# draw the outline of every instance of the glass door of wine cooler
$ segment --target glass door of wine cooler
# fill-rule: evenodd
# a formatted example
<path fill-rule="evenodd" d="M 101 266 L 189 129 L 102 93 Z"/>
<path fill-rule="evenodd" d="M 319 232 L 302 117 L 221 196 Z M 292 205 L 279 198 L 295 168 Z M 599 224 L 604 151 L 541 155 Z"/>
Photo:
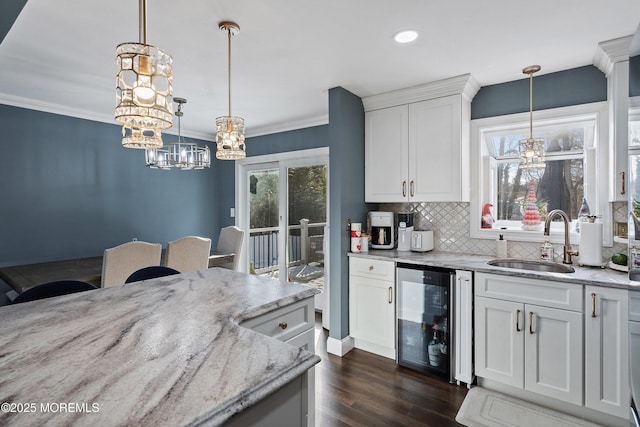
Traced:
<path fill-rule="evenodd" d="M 421 266 L 413 266 L 404 269 L 400 263 L 398 270 L 397 326 L 398 342 L 398 364 L 423 372 L 449 378 L 451 367 L 451 333 L 450 308 L 451 272 L 442 270 L 419 270 L 414 268 Z"/>

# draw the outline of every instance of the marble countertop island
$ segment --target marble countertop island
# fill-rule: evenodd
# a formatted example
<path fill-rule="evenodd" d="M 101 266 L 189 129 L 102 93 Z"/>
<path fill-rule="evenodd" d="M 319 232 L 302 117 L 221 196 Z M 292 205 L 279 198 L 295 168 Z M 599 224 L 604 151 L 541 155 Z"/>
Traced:
<path fill-rule="evenodd" d="M 412 264 L 425 265 L 453 269 L 469 270 L 478 272 L 491 273 L 511 276 L 573 283 L 579 284 L 610 287 L 614 288 L 631 289 L 628 273 L 612 270 L 608 268 L 590 267 L 582 267 L 575 263 L 571 266 L 576 270 L 572 273 L 558 273 L 506 268 L 488 265 L 487 262 L 496 258 L 491 256 L 434 251 L 428 252 L 417 252 L 390 250 L 373 250 L 365 253 L 349 253 L 349 256 L 369 258 Z"/>
<path fill-rule="evenodd" d="M 0 425 L 173 425 L 219 425 L 232 416 L 262 399 L 311 368 L 320 360 L 318 356 L 240 326 L 243 321 L 313 296 L 318 290 L 295 283 L 285 283 L 217 268 L 184 274 L 20 304 L 0 307 Z"/>

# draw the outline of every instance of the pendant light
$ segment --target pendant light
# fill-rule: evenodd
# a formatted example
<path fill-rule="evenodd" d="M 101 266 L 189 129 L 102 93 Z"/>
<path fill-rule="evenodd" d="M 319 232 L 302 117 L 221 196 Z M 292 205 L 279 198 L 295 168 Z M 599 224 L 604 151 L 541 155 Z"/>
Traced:
<path fill-rule="evenodd" d="M 235 117 L 231 115 L 231 37 L 239 32 L 240 29 L 237 23 L 227 21 L 219 22 L 219 29 L 227 32 L 228 40 L 228 116 L 223 116 L 216 118 L 216 143 L 217 147 L 216 154 L 216 158 L 222 160 L 234 160 L 246 158 L 244 130 L 245 131 L 244 119 L 240 117 Z"/>
<path fill-rule="evenodd" d="M 532 88 L 533 82 L 533 74 L 540 71 L 541 67 L 538 65 L 533 65 L 524 68 L 522 72 L 529 75 L 530 97 L 530 138 L 519 140 L 519 151 L 520 161 L 519 168 L 530 169 L 541 168 L 545 167 L 544 152 L 544 139 L 540 138 L 533 138 L 533 92 Z"/>
<path fill-rule="evenodd" d="M 188 142 L 181 136 L 181 119 L 184 114 L 181 107 L 188 101 L 184 98 L 174 97 L 173 100 L 178 104 L 178 108 L 175 114 L 178 118 L 178 141 L 170 143 L 165 147 L 151 149 L 147 149 L 145 153 L 145 163 L 147 167 L 167 170 L 174 168 L 182 170 L 190 170 L 208 168 L 210 167 L 210 154 L 209 147 L 205 145 L 201 147 L 197 143 Z"/>
<path fill-rule="evenodd" d="M 116 60 L 119 71 L 117 75 L 116 84 L 117 105 L 115 109 L 115 121 L 123 126 L 122 133 L 122 146 L 129 148 L 158 148 L 162 146 L 161 131 L 172 127 L 172 56 L 162 50 L 146 43 L 146 0 L 139 0 L 139 43 L 129 42 L 118 45 L 116 49 Z"/>

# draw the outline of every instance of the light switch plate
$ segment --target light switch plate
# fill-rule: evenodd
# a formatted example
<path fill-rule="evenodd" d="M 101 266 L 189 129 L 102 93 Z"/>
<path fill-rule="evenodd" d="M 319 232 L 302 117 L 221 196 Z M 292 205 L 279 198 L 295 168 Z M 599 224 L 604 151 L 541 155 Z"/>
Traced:
<path fill-rule="evenodd" d="M 235 217 L 235 208 L 233 207 L 231 208 L 230 209 L 230 217 L 233 218 Z"/>

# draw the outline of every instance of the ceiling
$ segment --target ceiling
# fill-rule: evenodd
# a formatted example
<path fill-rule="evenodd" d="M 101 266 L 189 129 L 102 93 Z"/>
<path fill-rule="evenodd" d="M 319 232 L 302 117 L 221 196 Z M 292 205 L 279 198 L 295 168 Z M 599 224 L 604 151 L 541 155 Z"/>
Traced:
<path fill-rule="evenodd" d="M 640 0 L 539 0 L 532 2 L 505 0 L 480 1 L 370 0 L 200 0 L 166 1 L 148 0 L 147 42 L 172 54 L 174 61 L 174 96 L 187 98 L 182 125 L 184 135 L 213 140 L 215 117 L 227 114 L 227 34 L 218 30 L 218 21 L 232 20 L 240 24 L 241 32 L 232 39 L 232 113 L 245 118 L 248 136 L 328 122 L 328 89 L 339 85 L 362 97 L 469 73 L 483 86 L 525 78 L 520 69 L 530 64 L 542 65 L 539 75 L 592 64 L 598 43 L 636 33 L 640 19 Z M 29 0 L 0 45 L 0 102 L 112 123 L 115 100 L 115 47 L 122 42 L 138 42 L 138 2 L 134 0 L 87 1 L 83 0 Z M 401 29 L 416 29 L 420 37 L 412 44 L 398 45 L 392 36 Z"/>

